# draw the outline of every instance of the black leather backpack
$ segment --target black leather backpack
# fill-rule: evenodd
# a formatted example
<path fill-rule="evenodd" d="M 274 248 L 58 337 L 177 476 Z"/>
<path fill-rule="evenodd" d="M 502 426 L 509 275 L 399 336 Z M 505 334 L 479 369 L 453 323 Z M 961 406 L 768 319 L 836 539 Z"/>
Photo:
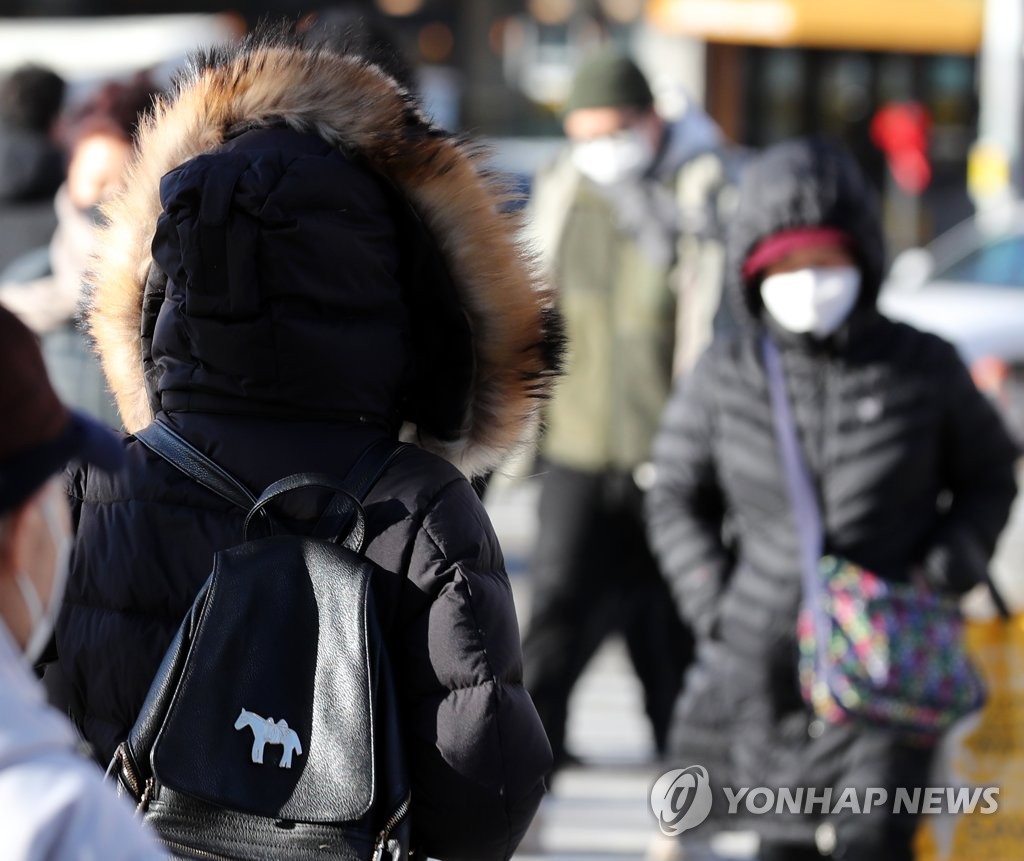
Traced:
<path fill-rule="evenodd" d="M 119 746 L 108 770 L 170 851 L 178 857 L 212 859 L 325 859 L 392 861 L 408 858 L 410 797 L 391 671 L 370 588 L 377 567 L 361 554 L 366 526 L 360 501 L 404 446 L 387 439 L 366 449 L 343 483 L 321 474 L 296 474 L 270 485 L 257 500 L 243 485 L 165 425 L 157 422 L 135 436 L 153 451 L 211 491 L 248 511 L 242 543 L 214 555 L 212 572 L 168 650 L 129 738 Z M 267 507 L 285 495 L 311 488 L 327 489 L 332 497 L 309 535 L 284 532 Z M 249 539 L 256 525 L 269 536 Z"/>

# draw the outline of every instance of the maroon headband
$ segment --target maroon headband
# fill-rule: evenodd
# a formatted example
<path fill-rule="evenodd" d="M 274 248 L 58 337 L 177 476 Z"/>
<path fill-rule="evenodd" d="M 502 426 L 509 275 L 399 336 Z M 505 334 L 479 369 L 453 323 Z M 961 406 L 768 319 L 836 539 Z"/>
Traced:
<path fill-rule="evenodd" d="M 838 245 L 847 248 L 853 246 L 853 239 L 849 234 L 837 228 L 827 227 L 801 227 L 773 234 L 759 242 L 748 256 L 742 268 L 742 274 L 745 281 L 749 281 L 764 269 L 793 251 L 813 246 Z"/>

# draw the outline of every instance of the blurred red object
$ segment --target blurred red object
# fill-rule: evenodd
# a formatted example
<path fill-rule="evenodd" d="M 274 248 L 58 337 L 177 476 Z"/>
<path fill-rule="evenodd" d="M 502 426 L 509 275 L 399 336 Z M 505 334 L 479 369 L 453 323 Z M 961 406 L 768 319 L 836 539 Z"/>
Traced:
<path fill-rule="evenodd" d="M 916 102 L 887 103 L 876 112 L 871 122 L 870 133 L 872 141 L 885 155 L 894 179 L 901 189 L 912 195 L 919 195 L 926 189 L 932 179 L 932 170 L 928 155 L 928 141 L 931 129 L 931 119 L 925 107 Z"/>

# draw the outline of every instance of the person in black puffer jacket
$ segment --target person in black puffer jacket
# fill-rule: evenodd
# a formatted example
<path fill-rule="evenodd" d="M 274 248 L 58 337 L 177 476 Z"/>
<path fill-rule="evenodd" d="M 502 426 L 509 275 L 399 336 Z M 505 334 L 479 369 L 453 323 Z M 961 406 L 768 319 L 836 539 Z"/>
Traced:
<path fill-rule="evenodd" d="M 548 298 L 517 250 L 500 191 L 487 181 L 476 154 L 425 120 L 415 100 L 383 70 L 364 60 L 275 36 L 198 57 L 140 130 L 137 155 L 124 192 L 111 203 L 93 271 L 87 321 L 127 430 L 138 431 L 158 416 L 256 492 L 283 476 L 311 470 L 343 477 L 368 444 L 386 435 L 418 442 L 388 468 L 366 498 L 367 556 L 394 576 L 374 585 L 398 683 L 413 798 L 413 848 L 433 858 L 484 861 L 510 858 L 540 802 L 552 757 L 541 723 L 521 681 L 521 652 L 516 618 L 501 549 L 467 477 L 489 470 L 528 435 L 557 368 L 561 335 Z M 107 761 L 136 719 L 160 660 L 208 573 L 214 551 L 241 543 L 243 515 L 124 435 L 125 471 L 110 477 L 84 467 L 70 476 L 77 539 L 65 607 L 57 628 L 59 664 L 70 688 L 72 715 L 101 762 Z"/>
<path fill-rule="evenodd" d="M 823 724 L 803 704 L 798 683 L 796 625 L 801 596 L 798 539 L 777 447 L 760 342 L 766 330 L 779 349 L 802 448 L 820 495 L 826 548 L 892 580 L 922 579 L 935 591 L 957 595 L 986 579 L 986 566 L 1015 494 L 1014 462 L 1018 452 L 993 407 L 977 390 L 953 347 L 939 338 L 885 318 L 874 307 L 883 272 L 883 242 L 874 196 L 851 157 L 829 140 L 806 139 L 775 146 L 748 163 L 729 246 L 729 299 L 742 326 L 740 333 L 713 345 L 672 397 L 654 448 L 658 476 L 646 507 L 652 543 L 684 615 L 699 633 L 698 659 L 675 711 L 672 747 L 679 764 L 703 764 L 716 786 L 825 789 L 867 789 L 923 786 L 931 759 L 929 747 L 908 745 L 886 730 Z M 835 858 L 910 860 L 914 817 L 852 814 L 834 816 Z M 727 808 L 714 808 L 713 821 L 724 827 L 752 827 L 763 836 L 762 858 L 796 860 L 819 856 L 814 844 L 820 816 L 799 814 L 715 817 Z"/>

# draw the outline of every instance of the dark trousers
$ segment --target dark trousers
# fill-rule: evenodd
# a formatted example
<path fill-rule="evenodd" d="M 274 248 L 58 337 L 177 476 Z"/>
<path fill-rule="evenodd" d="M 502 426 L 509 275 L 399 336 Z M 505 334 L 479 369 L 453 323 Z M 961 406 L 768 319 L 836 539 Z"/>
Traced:
<path fill-rule="evenodd" d="M 829 857 L 835 861 L 914 861 L 914 840 L 920 820 L 918 815 L 904 811 L 871 817 L 854 813 L 839 814 L 832 820 L 836 830 L 836 846 Z M 884 747 L 887 751 L 887 772 L 880 781 L 890 800 L 894 798 L 897 788 L 902 788 L 913 794 L 914 790 L 928 785 L 934 751 L 930 748 L 898 743 Z M 759 861 L 806 861 L 821 857 L 815 847 L 762 840 Z M 865 739 L 865 745 L 871 745 L 871 739 Z"/>
<path fill-rule="evenodd" d="M 525 681 L 548 735 L 557 764 L 564 756 L 568 699 L 577 680 L 602 641 L 613 631 L 623 632 L 631 661 L 644 690 L 645 705 L 659 753 L 664 752 L 673 708 L 694 649 L 690 631 L 681 623 L 668 589 L 648 548 L 642 516 L 642 494 L 628 473 L 587 473 L 547 464 L 539 505 L 539 532 L 531 568 L 532 591 L 530 620 L 523 645 Z"/>

